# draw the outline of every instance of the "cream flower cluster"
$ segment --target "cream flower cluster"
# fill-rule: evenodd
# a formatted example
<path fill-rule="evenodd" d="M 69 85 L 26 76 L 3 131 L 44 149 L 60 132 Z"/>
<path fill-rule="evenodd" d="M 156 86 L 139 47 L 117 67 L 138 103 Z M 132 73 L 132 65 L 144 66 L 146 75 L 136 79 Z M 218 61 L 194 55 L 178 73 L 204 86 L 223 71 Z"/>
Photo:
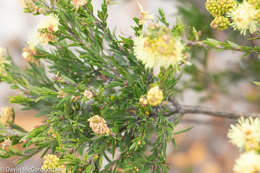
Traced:
<path fill-rule="evenodd" d="M 31 41 L 29 41 L 28 44 L 28 46 L 23 49 L 23 51 L 22 55 L 26 61 L 36 65 L 38 64 L 38 60 L 33 57 L 36 55 L 37 55 L 36 44 L 35 42 Z"/>
<path fill-rule="evenodd" d="M 141 96 L 140 100 L 139 98 L 139 103 L 143 106 L 147 106 L 145 105 L 150 104 L 152 106 L 156 106 L 162 103 L 163 97 L 163 93 L 159 87 L 160 86 L 155 86 L 153 87 L 148 91 L 146 96 Z"/>
<path fill-rule="evenodd" d="M 185 58 L 184 53 L 183 55 L 184 45 L 181 41 L 181 37 L 179 36 L 174 36 L 168 28 L 155 24 L 150 26 L 149 25 L 147 32 L 146 32 L 139 36 L 134 39 L 134 51 L 136 58 L 142 62 L 145 66 L 147 68 L 155 68 L 162 67 L 167 68 L 170 66 L 175 66 L 184 62 Z"/>
<path fill-rule="evenodd" d="M 248 30 L 251 34 L 252 33 L 256 32 L 257 28 L 257 25 L 259 21 L 257 16 L 259 15 L 260 11 L 260 10 L 255 7 L 254 5 L 249 3 L 248 1 L 244 0 L 244 1 L 237 6 L 237 7 L 230 11 L 230 13 L 228 14 L 232 20 L 231 26 L 236 30 L 240 31 L 241 34 L 245 35 Z"/>
<path fill-rule="evenodd" d="M 39 63 L 39 61 L 33 56 L 37 55 L 36 45 L 40 44 L 46 45 L 50 42 L 52 42 L 56 41 L 56 38 L 54 34 L 56 32 L 59 30 L 59 19 L 56 15 L 52 14 L 51 14 L 37 26 L 37 32 L 33 34 L 33 36 L 31 40 L 27 42 L 27 47 L 24 48 L 23 51 L 22 55 L 26 61 L 36 65 L 40 64 Z"/>
<path fill-rule="evenodd" d="M 96 115 L 88 119 L 89 125 L 90 127 L 96 135 L 109 135 L 111 132 L 107 125 L 105 120 L 103 120 L 105 119 L 99 116 L 100 115 Z"/>
<path fill-rule="evenodd" d="M 260 170 L 260 155 L 256 153 L 253 151 L 249 152 L 247 152 L 241 155 L 239 159 L 237 159 L 235 165 L 233 169 L 235 173 L 258 173 Z"/>
<path fill-rule="evenodd" d="M 87 99 L 91 99 L 94 95 L 91 91 L 87 90 L 84 91 L 84 95 Z"/>
<path fill-rule="evenodd" d="M 79 8 L 87 4 L 87 0 L 72 0 L 72 3 L 75 9 L 78 10 L 78 8 Z"/>
<path fill-rule="evenodd" d="M 9 127 L 9 123 L 13 123 L 14 122 L 15 114 L 14 109 L 11 107 L 3 107 L 0 114 L 0 124 L 6 127 Z"/>
<path fill-rule="evenodd" d="M 238 147 L 243 151 L 245 151 L 236 162 L 234 168 L 234 172 L 237 173 L 258 173 L 260 170 L 260 153 L 259 155 L 260 148 L 260 120 L 257 118 L 254 119 L 250 117 L 251 118 L 246 119 L 242 117 L 238 122 L 236 125 L 231 125 L 231 128 L 228 133 L 228 136 L 231 142 L 232 143 Z"/>
<path fill-rule="evenodd" d="M 60 163 L 60 160 L 56 155 L 50 154 L 46 155 L 45 155 L 43 159 L 43 163 L 41 169 L 45 171 L 48 171 L 54 173 L 65 173 L 66 171 L 66 169 L 64 165 Z"/>
<path fill-rule="evenodd" d="M 238 30 L 243 35 L 244 35 L 248 32 L 252 34 L 253 33 L 257 31 L 257 26 L 260 20 L 260 1 L 258 0 L 244 0 L 240 3 L 234 0 L 207 0 L 205 4 L 206 8 L 215 18 L 210 25 L 214 28 L 220 30 L 224 30 L 228 28 L 228 26 L 232 26 L 234 30 Z"/>
<path fill-rule="evenodd" d="M 139 20 L 140 24 L 144 25 L 146 21 L 155 19 L 153 17 L 153 16 L 143 9 L 143 7 L 137 0 L 137 4 L 139 8 L 140 12 L 140 22 Z"/>
<path fill-rule="evenodd" d="M 38 42 L 46 45 L 47 44 L 52 41 L 56 41 L 56 36 L 55 38 L 54 33 L 58 31 L 59 27 L 59 19 L 56 15 L 52 14 L 51 13 L 48 17 L 47 15 L 47 19 L 46 19 L 39 24 L 37 31 L 38 31 L 35 36 L 37 38 L 35 38 Z"/>
<path fill-rule="evenodd" d="M 260 149 L 259 147 L 260 141 L 260 121 L 257 117 L 256 119 L 251 118 L 245 119 L 246 118 L 241 118 L 236 125 L 231 125 L 231 128 L 228 134 L 228 136 L 232 143 L 241 149 L 243 149 L 247 151 L 252 150 L 256 150 Z"/>

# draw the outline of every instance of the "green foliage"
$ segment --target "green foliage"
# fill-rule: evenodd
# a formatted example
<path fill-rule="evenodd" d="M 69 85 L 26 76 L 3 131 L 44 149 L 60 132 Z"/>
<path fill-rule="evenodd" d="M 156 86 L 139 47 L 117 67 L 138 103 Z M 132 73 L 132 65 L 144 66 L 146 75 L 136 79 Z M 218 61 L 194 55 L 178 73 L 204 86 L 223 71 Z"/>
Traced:
<path fill-rule="evenodd" d="M 147 172 L 159 173 L 169 171 L 166 162 L 166 146 L 171 142 L 176 148 L 175 135 L 189 131 L 191 127 L 177 132 L 176 128 L 183 115 L 172 112 L 169 107 L 171 98 L 184 89 L 177 86 L 183 73 L 193 76 L 188 86 L 199 91 L 203 90 L 208 83 L 207 77 L 203 78 L 195 64 L 183 67 L 183 64 L 165 69 L 161 68 L 160 73 L 156 76 L 151 69 L 146 69 L 144 65 L 136 59 L 134 52 L 134 40 L 130 37 L 124 37 L 112 32 L 107 26 L 108 10 L 108 1 L 104 1 L 99 11 L 95 11 L 90 0 L 76 10 L 70 0 L 52 1 L 48 3 L 40 0 L 33 3 L 40 8 L 44 8 L 44 15 L 55 14 L 59 19 L 58 31 L 50 33 L 57 39 L 49 41 L 49 47 L 37 45 L 35 49 L 37 53 L 32 56 L 39 62 L 37 63 L 28 62 L 28 66 L 24 71 L 15 65 L 11 58 L 7 57 L 10 63 L 4 64 L 3 72 L 0 76 L 1 81 L 9 83 L 13 89 L 20 91 L 19 95 L 10 97 L 10 102 L 21 105 L 28 110 L 33 109 L 39 112 L 34 116 L 47 116 L 44 124 L 27 133 L 15 124 L 11 127 L 16 133 L 9 135 L 7 130 L 0 133 L 0 140 L 2 141 L 10 137 L 13 144 L 22 143 L 24 151 L 17 151 L 11 147 L 7 150 L 0 150 L 0 157 L 5 158 L 13 156 L 19 156 L 18 164 L 31 157 L 35 154 L 41 152 L 43 157 L 48 153 L 52 153 L 58 156 L 66 166 L 67 170 L 75 173 L 82 172 L 108 172 L 115 173 L 123 170 L 130 173 L 136 172 L 149 173 Z M 221 42 L 210 38 L 211 32 L 209 25 L 209 17 L 196 10 L 193 6 L 189 10 L 180 7 L 180 11 L 184 16 L 185 25 L 180 22 L 172 27 L 165 18 L 163 10 L 159 10 L 158 22 L 171 30 L 172 36 L 186 35 L 187 40 L 182 40 L 186 44 L 185 49 L 190 51 L 192 56 L 191 60 L 205 65 L 206 60 L 197 56 L 202 52 L 206 55 L 209 48 L 221 50 L 233 50 L 243 52 L 247 55 L 251 53 L 260 53 L 260 47 L 241 46 L 231 41 Z M 163 92 L 164 102 L 157 106 L 141 105 L 138 99 L 147 94 L 148 89 L 157 84 Z M 96 135 L 87 120 L 96 115 L 102 117 L 111 131 L 110 135 Z M 132 27 L 136 36 L 141 36 L 145 26 L 140 23 L 140 19 L 134 18 L 136 25 Z M 90 98 L 85 96 L 85 91 L 91 92 L 94 96 Z M 216 74 L 212 79 L 217 82 L 220 77 Z M 187 16 L 194 16 L 189 20 Z M 48 62 L 47 66 L 41 62 Z"/>

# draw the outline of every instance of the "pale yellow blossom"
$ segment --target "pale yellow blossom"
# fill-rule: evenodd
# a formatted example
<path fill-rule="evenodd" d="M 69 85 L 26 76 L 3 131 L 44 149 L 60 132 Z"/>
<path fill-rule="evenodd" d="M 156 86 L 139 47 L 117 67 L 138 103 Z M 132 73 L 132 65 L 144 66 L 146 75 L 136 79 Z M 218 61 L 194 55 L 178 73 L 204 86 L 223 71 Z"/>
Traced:
<path fill-rule="evenodd" d="M 260 169 L 260 155 L 252 151 L 251 152 L 247 152 L 243 154 L 237 159 L 233 169 L 234 171 L 234 173 L 259 173 Z"/>
<path fill-rule="evenodd" d="M 58 31 L 59 27 L 59 18 L 55 15 L 52 14 L 46 17 L 48 18 L 44 20 L 38 25 L 37 29 L 37 33 L 33 36 L 35 37 L 34 39 L 38 41 L 38 42 L 43 44 L 47 44 L 52 41 L 56 41 L 56 37 L 55 37 L 54 33 Z"/>
<path fill-rule="evenodd" d="M 236 125 L 231 125 L 231 128 L 228 133 L 228 136 L 231 142 L 232 143 L 241 149 L 247 150 L 247 151 L 251 150 L 255 150 L 260 149 L 260 144 L 259 146 L 260 140 L 260 120 L 257 118 L 254 119 L 252 118 L 251 117 L 246 119 L 242 117 L 238 122 Z"/>
<path fill-rule="evenodd" d="M 184 49 L 184 45 L 181 41 L 181 40 L 180 36 L 173 36 L 168 28 L 167 28 L 160 26 L 155 26 L 155 28 L 148 28 L 148 32 L 146 32 L 142 35 L 139 36 L 134 39 L 134 51 L 135 55 L 138 60 L 142 61 L 146 68 L 158 68 L 162 67 L 167 68 L 170 66 L 175 66 L 184 62 L 186 58 L 184 54 L 183 53 Z"/>
<path fill-rule="evenodd" d="M 250 4 L 245 0 L 243 2 L 239 4 L 236 8 L 232 9 L 228 14 L 229 18 L 230 16 L 232 20 L 231 26 L 236 30 L 240 31 L 241 34 L 245 35 L 248 30 L 251 34 L 252 33 L 256 32 L 257 28 L 258 21 L 257 21 L 256 17 L 259 12 L 252 4 Z"/>
<path fill-rule="evenodd" d="M 37 55 L 36 45 L 35 42 L 31 41 L 30 40 L 27 44 L 28 46 L 23 49 L 23 51 L 22 55 L 26 61 L 32 63 L 36 65 L 38 65 L 38 63 L 39 63 L 37 59 L 34 58 L 35 55 Z"/>

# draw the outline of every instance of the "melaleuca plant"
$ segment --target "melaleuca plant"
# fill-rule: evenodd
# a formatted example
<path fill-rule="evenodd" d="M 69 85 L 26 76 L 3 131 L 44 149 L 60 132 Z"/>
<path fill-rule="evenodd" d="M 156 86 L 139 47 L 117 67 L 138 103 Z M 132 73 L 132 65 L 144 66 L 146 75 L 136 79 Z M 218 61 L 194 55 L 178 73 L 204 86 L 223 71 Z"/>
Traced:
<path fill-rule="evenodd" d="M 48 1 L 40 0 L 24 0 L 23 4 L 26 12 L 47 17 L 39 25 L 24 49 L 22 55 L 28 63 L 27 69 L 20 69 L 11 58 L 6 50 L 0 50 L 0 69 L 1 81 L 9 83 L 20 94 L 10 97 L 10 103 L 20 104 L 27 110 L 33 109 L 39 112 L 34 116 L 45 116 L 46 120 L 42 125 L 28 132 L 13 123 L 14 112 L 12 108 L 4 108 L 0 117 L 1 128 L 0 139 L 4 144 L 0 152 L 0 157 L 5 158 L 16 156 L 20 158 L 18 164 L 38 153 L 43 157 L 42 169 L 54 172 L 84 172 L 88 173 L 95 172 L 168 172 L 168 167 L 166 163 L 166 147 L 171 143 L 176 146 L 174 136 L 187 131 L 191 128 L 176 131 L 176 127 L 184 114 L 189 113 L 200 113 L 237 118 L 237 114 L 210 111 L 197 107 L 181 106 L 175 98 L 179 90 L 176 84 L 180 81 L 184 67 L 190 65 L 190 47 L 197 46 L 205 48 L 210 47 L 223 50 L 234 50 L 249 53 L 260 53 L 260 48 L 256 47 L 241 46 L 230 41 L 220 42 L 213 39 L 200 40 L 199 35 L 195 28 L 186 31 L 184 25 L 180 22 L 173 24 L 168 23 L 162 10 L 159 10 L 157 17 L 151 15 L 140 6 L 141 16 L 134 19 L 136 25 L 132 27 L 135 34 L 131 37 L 125 37 L 111 31 L 107 24 L 109 1 L 105 0 L 98 10 L 94 9 L 91 0 L 52 0 Z M 213 11 L 209 2 L 207 7 L 215 16 L 223 14 L 231 9 L 231 5 L 227 5 L 219 11 Z M 225 30 L 227 26 L 225 18 L 221 17 L 211 24 Z M 17 144 L 22 144 L 23 150 L 17 150 L 12 147 Z"/>

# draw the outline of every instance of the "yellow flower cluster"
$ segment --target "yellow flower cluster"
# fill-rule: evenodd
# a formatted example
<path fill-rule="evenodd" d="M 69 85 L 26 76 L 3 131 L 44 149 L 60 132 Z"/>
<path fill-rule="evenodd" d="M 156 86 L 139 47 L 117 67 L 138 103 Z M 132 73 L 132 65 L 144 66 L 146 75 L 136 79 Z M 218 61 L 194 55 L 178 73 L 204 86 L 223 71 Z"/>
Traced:
<path fill-rule="evenodd" d="M 60 163 L 60 160 L 56 155 L 50 154 L 46 155 L 45 155 L 43 159 L 43 163 L 41 169 L 45 171 L 48 171 L 54 173 L 65 173 L 66 171 L 66 169 L 64 165 Z"/>
<path fill-rule="evenodd" d="M 0 124 L 6 127 L 9 127 L 9 123 L 13 123 L 14 122 L 15 114 L 14 109 L 11 107 L 3 107 L 0 114 Z"/>
<path fill-rule="evenodd" d="M 37 59 L 34 58 L 35 55 L 37 55 L 37 51 L 35 46 L 36 46 L 34 42 L 33 41 L 29 41 L 28 44 L 28 46 L 23 49 L 23 51 L 22 55 L 26 61 L 36 65 L 38 65 L 38 63 L 39 63 Z"/>
<path fill-rule="evenodd" d="M 258 153 L 260 149 L 260 120 L 257 118 L 254 119 L 250 117 L 251 118 L 246 119 L 242 117 L 238 122 L 236 125 L 231 125 L 231 128 L 228 133 L 228 136 L 231 142 L 232 143 L 241 149 L 245 151 L 236 162 L 234 168 L 234 172 L 237 173 L 256 173 L 260 171 L 260 156 Z"/>
<path fill-rule="evenodd" d="M 90 127 L 96 135 L 109 135 L 111 132 L 107 125 L 105 120 L 103 120 L 105 119 L 99 116 L 100 115 L 96 115 L 88 119 L 89 125 Z"/>
<path fill-rule="evenodd" d="M 235 0 L 207 0 L 205 4 L 207 10 L 209 11 L 211 15 L 215 17 L 220 16 L 222 16 L 226 14 L 229 10 L 233 8 L 236 4 Z"/>
<path fill-rule="evenodd" d="M 139 36 L 134 39 L 134 51 L 135 55 L 138 60 L 142 61 L 146 68 L 153 68 L 162 67 L 167 68 L 170 66 L 175 66 L 184 62 L 185 58 L 184 53 L 183 55 L 184 45 L 181 41 L 181 37 L 179 36 L 173 36 L 171 32 L 168 28 L 159 25 L 153 24 L 155 25 L 150 25 L 147 32 Z"/>
<path fill-rule="evenodd" d="M 151 88 L 148 92 L 146 96 L 141 96 L 140 100 L 139 98 L 139 103 L 143 106 L 147 106 L 145 105 L 150 104 L 152 106 L 156 106 L 160 104 L 161 104 L 161 103 L 163 99 L 163 93 L 159 87 L 160 86 L 155 86 Z"/>
<path fill-rule="evenodd" d="M 37 31 L 39 32 L 37 32 L 35 37 L 38 42 L 46 45 L 47 44 L 50 42 L 56 41 L 56 37 L 55 37 L 54 33 L 58 31 L 59 27 L 59 19 L 56 15 L 50 14 L 52 15 L 47 16 L 47 19 L 43 21 L 39 25 Z"/>
<path fill-rule="evenodd" d="M 225 16 L 231 9 L 235 7 L 237 3 L 236 2 L 235 0 L 207 0 L 205 4 L 206 8 L 212 16 L 216 17 L 215 18 L 211 23 L 211 27 L 219 30 L 223 30 L 227 29 L 230 23 L 228 18 Z"/>
<path fill-rule="evenodd" d="M 75 9 L 78 10 L 78 8 L 79 8 L 87 4 L 87 0 L 72 0 L 72 3 Z"/>

